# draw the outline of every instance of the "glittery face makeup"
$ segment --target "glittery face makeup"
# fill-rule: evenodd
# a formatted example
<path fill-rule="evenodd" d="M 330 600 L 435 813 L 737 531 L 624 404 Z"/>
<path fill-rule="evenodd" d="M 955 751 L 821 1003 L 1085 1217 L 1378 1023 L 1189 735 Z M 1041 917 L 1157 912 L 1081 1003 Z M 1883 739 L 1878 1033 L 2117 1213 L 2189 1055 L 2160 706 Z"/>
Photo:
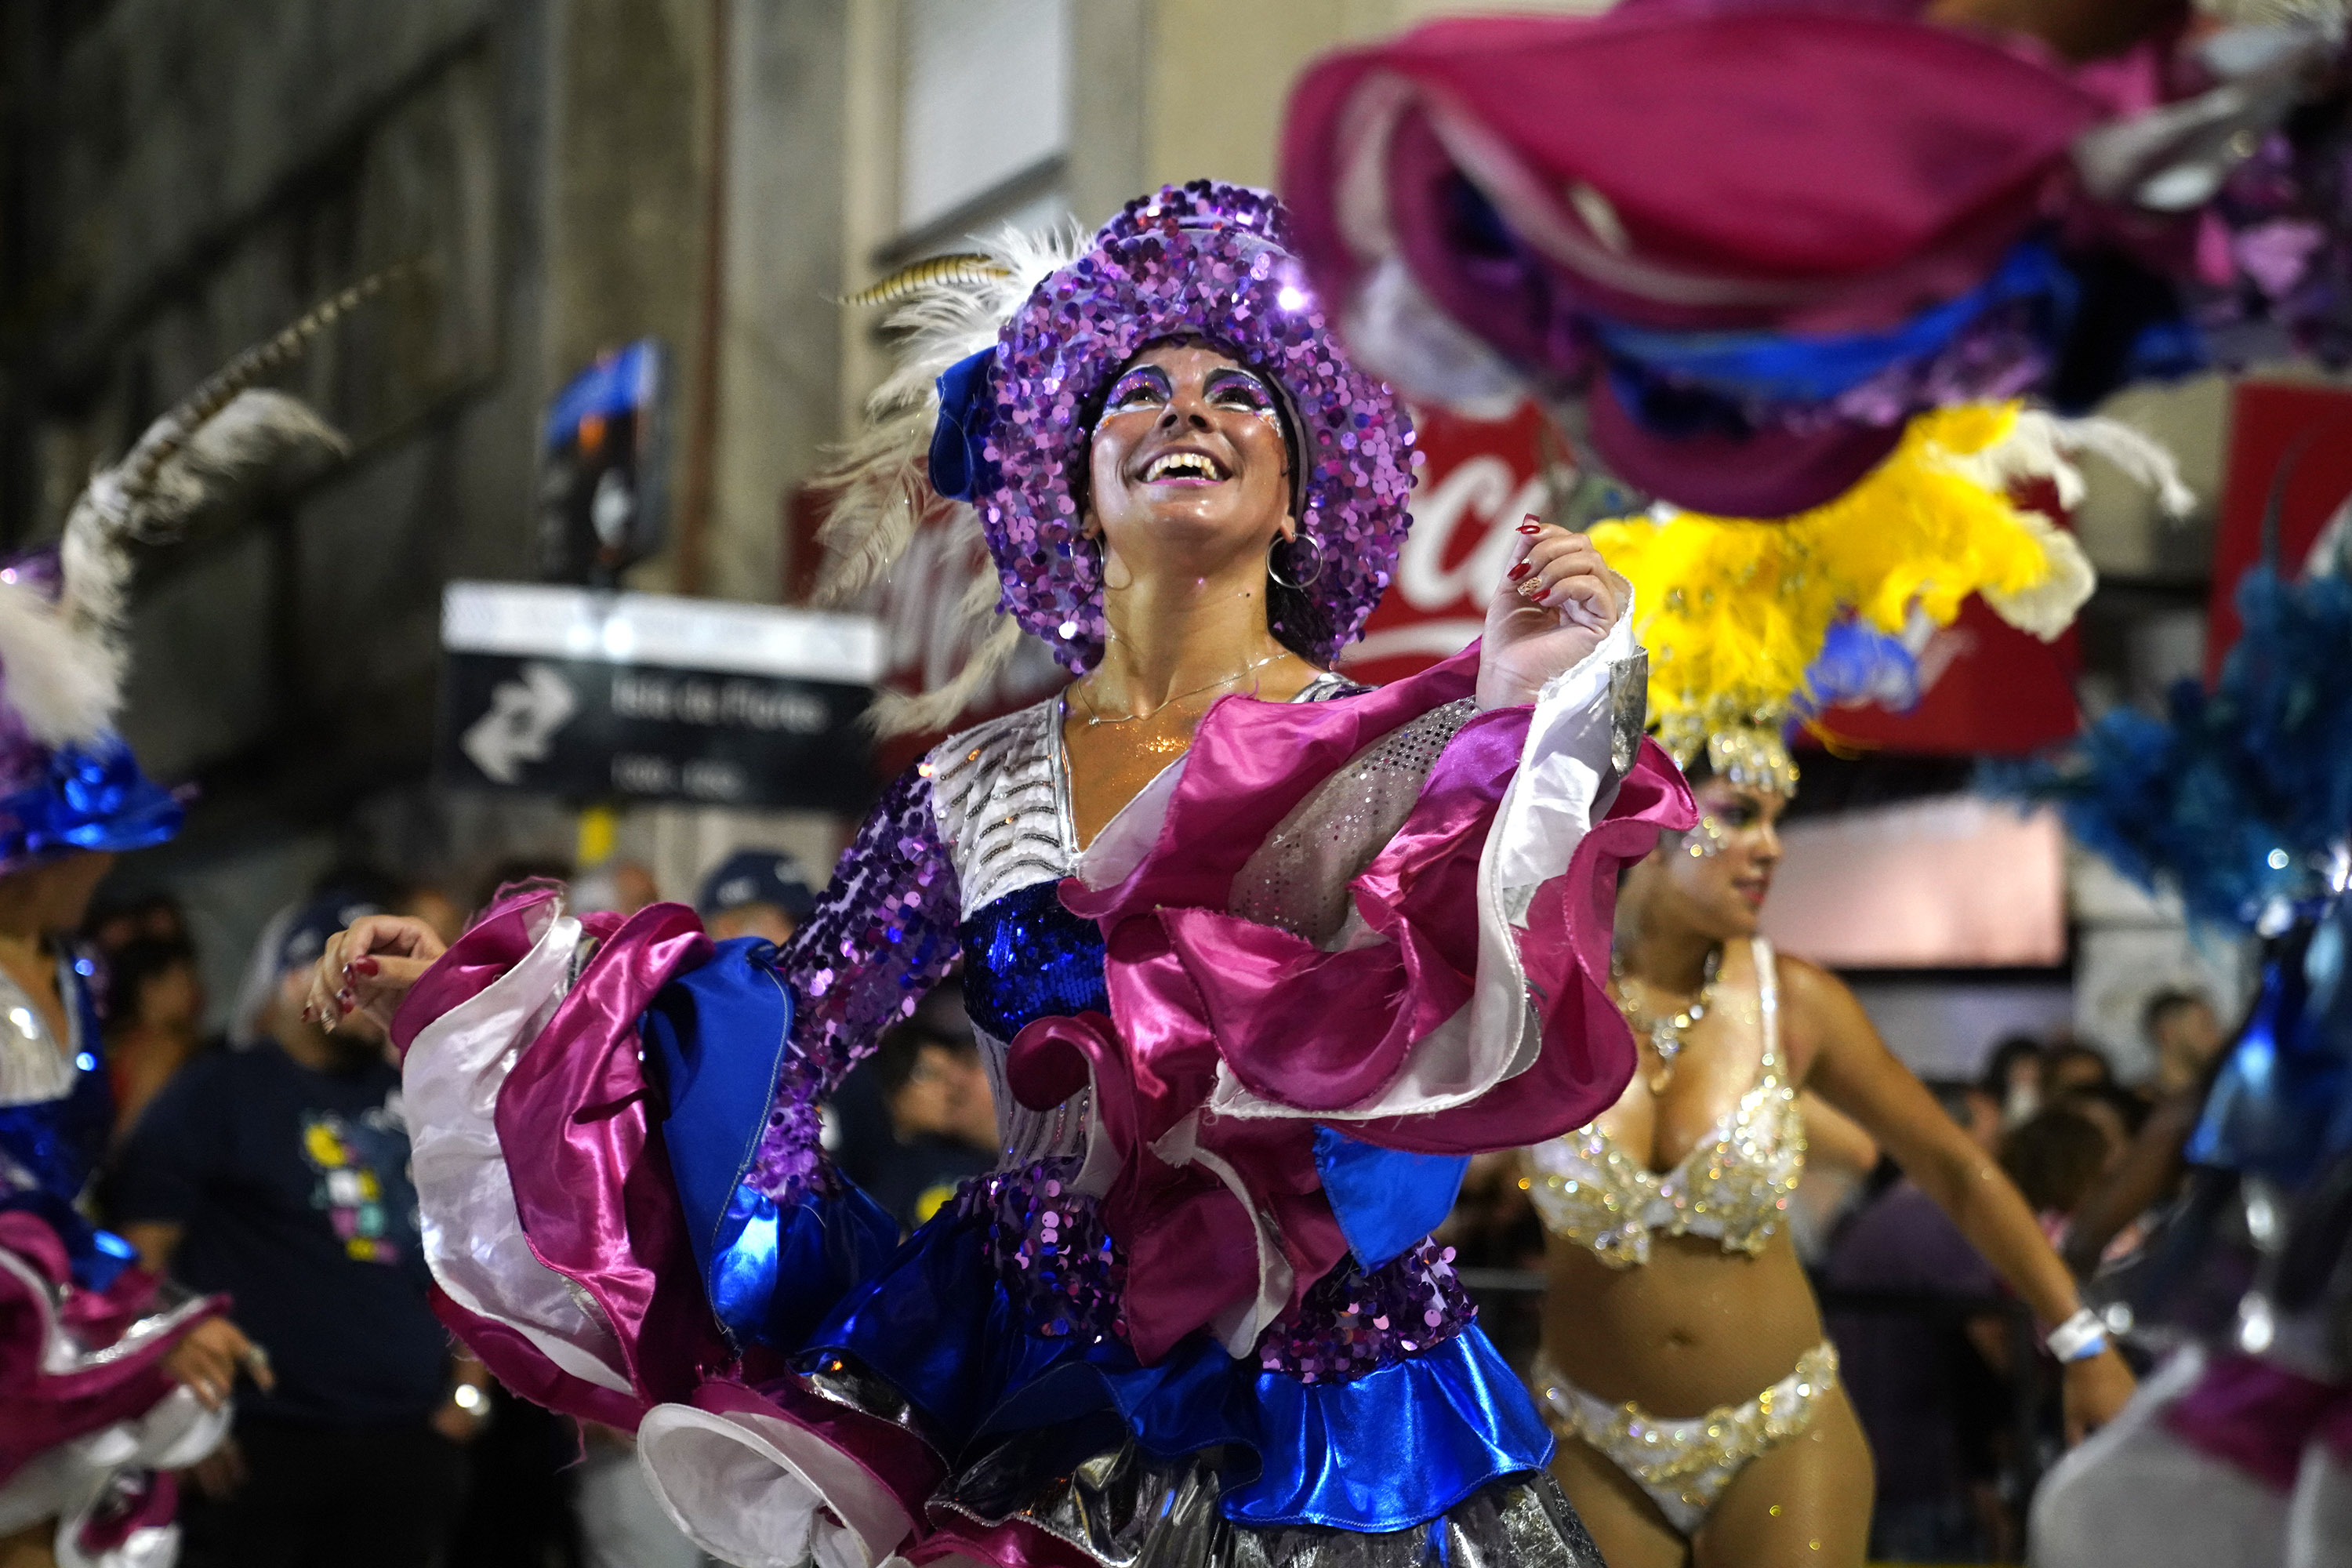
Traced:
<path fill-rule="evenodd" d="M 1105 402 L 1102 417 L 1108 418 L 1138 412 L 1155 412 L 1165 405 L 1172 391 L 1168 374 L 1159 366 L 1139 365 L 1129 370 L 1115 383 Z"/>
<path fill-rule="evenodd" d="M 1276 395 L 1257 374 L 1239 365 L 1216 368 L 1204 378 L 1203 399 L 1213 407 L 1248 413 L 1279 432 L 1285 428 Z M 1096 426 L 1099 432 L 1102 420 L 1139 414 L 1159 415 L 1174 395 L 1173 382 L 1166 367 L 1139 363 L 1125 372 L 1113 384 Z"/>
<path fill-rule="evenodd" d="M 1090 443 L 1088 484 L 1083 522 L 1129 571 L 1148 574 L 1160 570 L 1193 576 L 1239 554 L 1263 554 L 1289 520 L 1291 461 L 1274 394 L 1262 379 L 1208 343 L 1175 342 L 1150 346 L 1112 382 Z"/>
<path fill-rule="evenodd" d="M 1746 935 L 1753 931 L 1781 853 L 1776 825 L 1788 802 L 1785 795 L 1737 784 L 1720 777 L 1705 780 L 1694 792 L 1701 812 L 1696 827 L 1682 837 L 1678 850 L 1666 858 L 1676 900 L 1694 925 L 1719 936 Z"/>

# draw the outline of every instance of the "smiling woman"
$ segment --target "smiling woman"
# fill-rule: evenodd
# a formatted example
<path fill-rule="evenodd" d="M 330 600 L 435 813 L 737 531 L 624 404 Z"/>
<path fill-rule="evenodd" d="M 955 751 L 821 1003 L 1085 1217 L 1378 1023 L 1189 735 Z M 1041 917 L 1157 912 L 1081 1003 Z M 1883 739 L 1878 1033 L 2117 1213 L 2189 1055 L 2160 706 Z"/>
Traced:
<path fill-rule="evenodd" d="M 1379 691 L 1328 669 L 1392 575 L 1411 483 L 1411 431 L 1391 395 L 1352 368 L 1302 287 L 1272 199 L 1205 182 L 1139 200 L 1075 251 L 1008 241 L 984 266 L 937 270 L 906 309 L 913 349 L 845 472 L 831 533 L 847 578 L 886 567 L 922 510 L 961 501 L 995 561 L 977 602 L 1051 645 L 1076 679 L 1055 698 L 951 736 L 888 788 L 812 917 L 786 946 L 705 942 L 686 910 L 575 918 L 542 893 L 500 903 L 447 954 L 414 922 L 365 921 L 321 958 L 316 1005 L 373 1011 L 407 1048 L 418 1184 L 453 1323 L 511 1385 L 580 1415 L 631 1427 L 672 1512 L 704 1548 L 735 1563 L 1129 1565 L 1598 1568 L 1581 1525 L 1545 1470 L 1553 1444 L 1429 1232 L 1448 1210 L 1466 1155 L 1567 1131 L 1613 1098 L 1633 1059 L 1625 1026 L 1595 981 L 1617 868 L 1692 817 L 1678 775 L 1639 735 L 1642 670 L 1622 586 L 1584 539 L 1526 525 L 1489 596 L 1484 646 Z M 904 1243 L 822 1152 L 816 1105 L 958 960 L 998 1112 L 1002 1157 Z"/>

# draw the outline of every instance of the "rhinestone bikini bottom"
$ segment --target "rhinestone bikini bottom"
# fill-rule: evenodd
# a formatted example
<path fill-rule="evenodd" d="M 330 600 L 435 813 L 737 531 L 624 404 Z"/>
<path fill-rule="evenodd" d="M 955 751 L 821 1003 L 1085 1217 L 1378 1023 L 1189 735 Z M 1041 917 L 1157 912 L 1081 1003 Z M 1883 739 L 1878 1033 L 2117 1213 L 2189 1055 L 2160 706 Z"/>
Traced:
<path fill-rule="evenodd" d="M 1724 1491 L 1743 1468 L 1765 1451 L 1806 1431 L 1837 1383 L 1838 1360 L 1835 1347 L 1826 1341 L 1801 1354 L 1793 1372 L 1751 1398 L 1689 1418 L 1657 1418 L 1632 1401 L 1614 1405 L 1573 1385 L 1545 1360 L 1534 1367 L 1534 1387 L 1555 1431 L 1579 1439 L 1609 1458 L 1650 1496 L 1675 1529 L 1686 1537 L 1696 1534 Z"/>

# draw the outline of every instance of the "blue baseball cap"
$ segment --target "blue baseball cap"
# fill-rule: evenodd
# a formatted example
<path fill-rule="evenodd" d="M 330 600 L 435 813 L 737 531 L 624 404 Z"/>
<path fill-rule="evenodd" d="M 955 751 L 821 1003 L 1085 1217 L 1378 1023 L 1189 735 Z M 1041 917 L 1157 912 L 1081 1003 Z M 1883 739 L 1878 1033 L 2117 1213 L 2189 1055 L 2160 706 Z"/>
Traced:
<path fill-rule="evenodd" d="M 277 958 L 278 975 L 316 963 L 330 938 L 362 918 L 385 912 L 379 904 L 350 892 L 331 889 L 312 898 L 297 910 L 278 944 Z"/>
<path fill-rule="evenodd" d="M 704 917 L 751 904 L 772 904 L 797 922 L 804 921 L 814 911 L 816 897 L 799 862 L 793 857 L 772 850 L 747 849 L 732 854 L 705 879 L 697 900 L 697 912 Z"/>

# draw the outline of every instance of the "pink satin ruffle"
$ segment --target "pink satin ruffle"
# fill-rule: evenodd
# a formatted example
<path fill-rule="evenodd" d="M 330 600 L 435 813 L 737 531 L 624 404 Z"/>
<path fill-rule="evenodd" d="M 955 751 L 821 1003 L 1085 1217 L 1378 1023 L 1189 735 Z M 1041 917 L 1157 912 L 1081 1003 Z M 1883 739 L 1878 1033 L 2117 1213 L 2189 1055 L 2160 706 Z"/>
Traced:
<path fill-rule="evenodd" d="M 1523 752 L 1531 710 L 1510 709 L 1475 717 L 1442 753 L 1404 826 L 1351 886 L 1358 910 L 1379 941 L 1339 953 L 1225 912 L 1234 879 L 1266 835 L 1341 765 L 1396 727 L 1474 689 L 1476 646 L 1418 676 L 1345 703 L 1286 705 L 1226 699 L 1204 717 L 1153 846 L 1124 880 L 1102 889 L 1066 881 L 1064 904 L 1103 926 L 1110 1015 L 1038 1020 L 1012 1044 L 1007 1082 L 1024 1105 L 1048 1109 L 1091 1082 L 1096 1112 L 1118 1158 L 1103 1215 L 1128 1257 L 1127 1324 L 1137 1356 L 1150 1363 L 1192 1332 L 1229 1319 L 1264 1283 L 1261 1247 L 1278 1247 L 1290 1273 L 1286 1310 L 1345 1256 L 1348 1246 L 1316 1176 L 1311 1118 L 1223 1118 L 1206 1110 L 1222 1065 L 1260 1096 L 1307 1111 L 1337 1111 L 1375 1094 L 1400 1072 L 1412 1047 L 1468 1005 L 1477 968 L 1479 856 Z M 1696 817 L 1685 784 L 1661 751 L 1647 743 L 1607 814 L 1574 850 L 1567 873 L 1538 889 L 1518 948 L 1544 1034 L 1538 1060 L 1501 1091 L 1432 1114 L 1343 1123 L 1349 1134 L 1396 1148 L 1449 1152 L 1513 1146 L 1580 1126 L 1621 1093 L 1635 1061 L 1631 1036 L 1604 990 L 1617 868 L 1648 852 L 1660 827 L 1687 827 Z"/>
<path fill-rule="evenodd" d="M 670 978 L 708 960 L 712 946 L 693 911 L 678 904 L 656 904 L 625 921 L 591 915 L 583 923 L 603 942 L 545 1027 L 525 1045 L 498 1094 L 495 1120 L 500 1147 L 530 1154 L 507 1160 L 516 1206 L 532 1256 L 583 1290 L 613 1326 L 635 1399 L 593 1385 L 556 1367 L 520 1333 L 459 1307 L 436 1289 L 435 1310 L 508 1384 L 556 1409 L 630 1429 L 651 1405 L 690 1398 L 706 1372 L 733 1359 L 704 1298 L 639 1061 L 638 1018 Z M 520 961 L 538 940 L 532 916 L 554 895 L 541 890 L 497 905 L 418 981 L 394 1018 L 394 1041 L 404 1052 L 426 1025 L 480 992 Z"/>
<path fill-rule="evenodd" d="M 67 1249 L 50 1226 L 28 1212 L 0 1213 L 0 1245 L 16 1267 L 0 1266 L 0 1482 L 29 1460 L 56 1446 L 143 1415 L 170 1395 L 177 1385 L 163 1369 L 163 1361 L 194 1325 L 226 1310 L 226 1297 L 191 1304 L 160 1331 L 151 1327 L 142 1342 L 125 1343 L 125 1336 L 154 1314 L 155 1278 L 136 1268 L 124 1269 L 105 1291 L 85 1290 L 71 1285 Z M 50 1355 L 61 1329 L 81 1351 L 60 1370 Z"/>

